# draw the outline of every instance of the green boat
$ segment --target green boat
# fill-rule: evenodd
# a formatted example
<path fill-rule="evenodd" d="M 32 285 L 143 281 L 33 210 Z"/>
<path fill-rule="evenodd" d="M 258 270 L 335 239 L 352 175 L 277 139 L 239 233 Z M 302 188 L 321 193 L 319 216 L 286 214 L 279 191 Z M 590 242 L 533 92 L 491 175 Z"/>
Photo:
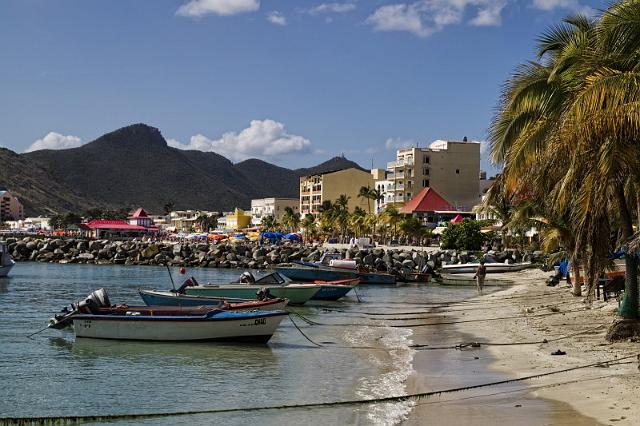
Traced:
<path fill-rule="evenodd" d="M 300 284 L 276 285 L 226 284 L 220 285 L 210 284 L 197 286 L 187 287 L 185 291 L 187 295 L 204 296 L 210 296 L 232 298 L 255 299 L 257 292 L 264 288 L 268 289 L 270 294 L 275 297 L 284 298 L 289 299 L 289 305 L 301 305 L 305 303 L 315 295 L 321 288 L 318 284 Z"/>

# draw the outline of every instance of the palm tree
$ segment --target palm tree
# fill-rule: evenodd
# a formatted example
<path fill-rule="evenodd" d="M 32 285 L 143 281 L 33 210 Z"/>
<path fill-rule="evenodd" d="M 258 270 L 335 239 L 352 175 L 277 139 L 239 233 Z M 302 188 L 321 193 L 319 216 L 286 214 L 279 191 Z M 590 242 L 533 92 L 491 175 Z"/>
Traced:
<path fill-rule="evenodd" d="M 299 230 L 300 224 L 300 214 L 295 212 L 292 207 L 285 207 L 285 212 L 282 218 L 282 223 L 289 228 L 290 232 L 295 232 Z"/>
<path fill-rule="evenodd" d="M 390 227 L 393 227 L 393 234 L 395 238 L 397 235 L 397 226 L 402 219 L 402 215 L 398 209 L 395 205 L 388 205 L 384 210 L 382 214 L 385 220 Z"/>
<path fill-rule="evenodd" d="M 212 229 L 217 228 L 218 223 L 217 216 L 213 215 L 201 214 L 196 218 L 195 222 L 199 227 L 202 232 L 208 232 Z"/>
<path fill-rule="evenodd" d="M 267 215 L 262 218 L 261 223 L 261 227 L 262 231 L 276 231 L 279 227 L 279 223 L 278 223 L 273 215 Z"/>
<path fill-rule="evenodd" d="M 175 205 L 172 201 L 168 202 L 163 206 L 163 208 L 165 215 L 169 215 L 173 210 L 175 206 Z"/>
<path fill-rule="evenodd" d="M 301 225 L 304 230 L 305 238 L 308 242 L 315 233 L 316 227 L 315 217 L 310 214 L 308 214 L 306 215 L 305 215 L 301 222 Z"/>
<path fill-rule="evenodd" d="M 349 223 L 350 214 L 349 213 L 348 204 L 350 197 L 345 194 L 341 194 L 338 198 L 333 204 L 334 216 L 336 224 L 340 227 L 341 233 L 341 240 L 344 244 L 346 236 Z"/>
<path fill-rule="evenodd" d="M 367 202 L 368 212 L 371 213 L 371 207 L 370 202 L 372 198 L 372 189 L 371 187 L 367 185 L 368 186 L 361 186 L 361 187 L 358 194 L 358 198 L 363 198 L 367 200 Z"/>
<path fill-rule="evenodd" d="M 534 198 L 549 197 L 558 211 L 572 211 L 571 226 L 576 240 L 574 252 L 586 255 L 584 261 L 590 289 L 607 264 L 610 250 L 609 236 L 612 225 L 617 227 L 619 236 L 618 244 L 625 246 L 633 234 L 633 217 L 628 188 L 637 188 L 640 181 L 640 83 L 640 4 L 636 1 L 624 1 L 611 5 L 596 22 L 584 17 L 571 18 L 543 34 L 539 40 L 539 62 L 521 66 L 506 85 L 497 114 L 490 131 L 492 159 L 504 163 L 505 189 L 508 193 Z M 625 256 L 626 272 L 625 297 L 619 311 L 624 318 L 638 318 L 638 291 L 637 262 L 635 256 Z"/>

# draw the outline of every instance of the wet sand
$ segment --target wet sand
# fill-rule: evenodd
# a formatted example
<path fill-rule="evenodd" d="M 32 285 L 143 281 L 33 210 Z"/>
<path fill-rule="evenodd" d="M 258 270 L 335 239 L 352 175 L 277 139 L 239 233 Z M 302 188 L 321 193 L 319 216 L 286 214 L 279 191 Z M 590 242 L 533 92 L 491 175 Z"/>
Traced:
<path fill-rule="evenodd" d="M 639 343 L 607 343 L 604 338 L 607 326 L 613 321 L 617 301 L 596 302 L 589 308 L 581 298 L 573 297 L 565 283 L 555 288 L 546 287 L 544 281 L 549 274 L 538 270 L 529 270 L 515 273 L 501 274 L 504 278 L 514 280 L 518 285 L 441 309 L 447 320 L 472 320 L 459 324 L 414 328 L 413 344 L 453 345 L 472 341 L 506 343 L 543 341 L 569 335 L 573 336 L 548 343 L 525 345 L 486 346 L 460 350 L 417 350 L 414 359 L 414 375 L 407 381 L 407 393 L 415 393 L 454 388 L 537 374 L 624 357 L 640 352 Z M 524 381 L 435 396 L 417 402 L 405 424 L 495 425 L 633 425 L 640 424 L 640 375 L 635 357 L 626 364 L 586 368 Z M 567 355 L 554 356 L 550 353 L 560 349 Z M 486 318 L 515 318 L 490 321 Z"/>

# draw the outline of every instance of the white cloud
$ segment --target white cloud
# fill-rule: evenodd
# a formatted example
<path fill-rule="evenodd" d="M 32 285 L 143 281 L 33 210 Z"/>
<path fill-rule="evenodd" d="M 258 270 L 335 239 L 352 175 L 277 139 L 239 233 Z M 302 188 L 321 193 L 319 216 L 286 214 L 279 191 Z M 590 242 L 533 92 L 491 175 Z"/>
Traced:
<path fill-rule="evenodd" d="M 182 5 L 179 8 L 176 12 L 177 15 L 189 17 L 200 17 L 209 14 L 216 14 L 222 16 L 228 16 L 243 13 L 254 12 L 258 10 L 260 6 L 260 0 L 190 0 L 189 2 Z"/>
<path fill-rule="evenodd" d="M 173 139 L 168 140 L 168 145 L 178 149 L 195 150 L 218 153 L 235 162 L 242 161 L 249 158 L 263 158 L 272 159 L 289 154 L 309 152 L 311 144 L 309 140 L 301 136 L 289 134 L 282 123 L 269 119 L 264 120 L 252 120 L 249 127 L 244 129 L 238 133 L 230 132 L 223 134 L 220 139 L 213 140 L 201 134 L 193 135 L 188 144 L 183 144 Z"/>
<path fill-rule="evenodd" d="M 411 139 L 390 138 L 385 141 L 385 148 L 390 150 L 394 150 L 398 149 L 411 147 L 416 146 L 415 140 Z"/>
<path fill-rule="evenodd" d="M 497 26 L 501 25 L 502 19 L 501 13 L 507 3 L 507 1 L 498 0 L 500 1 L 488 2 L 486 5 L 479 7 L 476 16 L 469 21 L 470 25 L 481 26 Z"/>
<path fill-rule="evenodd" d="M 366 22 L 373 26 L 375 31 L 406 31 L 420 37 L 426 37 L 441 30 L 448 25 L 460 24 L 464 21 L 465 13 L 469 8 L 475 11 L 475 16 L 468 22 L 472 25 L 481 26 L 495 26 L 501 24 L 501 13 L 506 4 L 506 0 L 418 0 L 411 3 L 405 3 L 386 5 L 379 8 L 367 18 Z"/>
<path fill-rule="evenodd" d="M 489 142 L 485 140 L 481 140 L 483 141 L 472 141 L 480 144 L 480 154 L 483 155 L 487 154 L 490 147 Z"/>
<path fill-rule="evenodd" d="M 532 4 L 534 8 L 545 11 L 551 11 L 557 9 L 565 9 L 569 11 L 586 15 L 592 17 L 598 12 L 589 6 L 585 5 L 581 5 L 577 0 L 533 0 Z"/>
<path fill-rule="evenodd" d="M 37 140 L 26 149 L 25 152 L 29 152 L 46 149 L 55 150 L 74 148 L 81 146 L 82 142 L 79 137 L 70 135 L 65 135 L 55 132 L 50 132 L 41 139 Z"/>
<path fill-rule="evenodd" d="M 347 13 L 352 11 L 356 9 L 356 5 L 353 3 L 324 3 L 319 5 L 308 10 L 308 13 L 312 15 L 322 14 L 329 13 Z"/>
<path fill-rule="evenodd" d="M 266 16 L 268 21 L 276 25 L 285 26 L 287 23 L 286 18 L 281 12 L 277 11 L 271 11 L 273 12 L 269 12 Z"/>

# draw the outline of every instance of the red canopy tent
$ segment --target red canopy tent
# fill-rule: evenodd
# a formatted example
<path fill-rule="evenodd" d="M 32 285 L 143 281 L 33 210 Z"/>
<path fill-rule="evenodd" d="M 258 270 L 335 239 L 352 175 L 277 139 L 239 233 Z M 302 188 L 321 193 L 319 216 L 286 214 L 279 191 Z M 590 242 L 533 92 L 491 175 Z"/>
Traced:
<path fill-rule="evenodd" d="M 459 214 L 454 217 L 454 218 L 450 220 L 450 223 L 455 224 L 462 222 L 464 219 L 465 218 L 461 215 Z"/>

